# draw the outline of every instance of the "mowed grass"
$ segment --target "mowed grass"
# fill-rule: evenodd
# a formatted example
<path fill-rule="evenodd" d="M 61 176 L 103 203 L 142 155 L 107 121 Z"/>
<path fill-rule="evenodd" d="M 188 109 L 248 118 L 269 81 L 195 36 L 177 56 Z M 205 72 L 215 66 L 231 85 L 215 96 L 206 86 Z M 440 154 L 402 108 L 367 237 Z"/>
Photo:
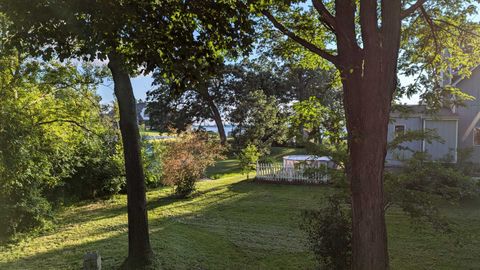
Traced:
<path fill-rule="evenodd" d="M 239 161 L 233 157 L 229 159 L 221 160 L 217 162 L 215 166 L 207 169 L 207 175 L 213 179 L 217 179 L 221 177 L 235 176 L 240 174 L 241 170 L 239 166 Z M 278 162 L 283 162 L 283 156 L 289 155 L 302 154 L 306 153 L 305 149 L 301 148 L 272 147 L 270 155 L 271 158 Z"/>
<path fill-rule="evenodd" d="M 155 131 L 148 131 L 142 130 L 144 131 L 140 131 L 141 136 L 157 136 L 162 135 L 162 133 Z"/>
<path fill-rule="evenodd" d="M 302 210 L 320 208 L 334 189 L 328 186 L 304 186 L 263 184 L 245 180 L 244 176 L 234 173 L 236 160 L 226 160 L 211 169 L 210 173 L 226 172 L 217 180 L 199 182 L 197 195 L 188 199 L 173 199 L 171 188 L 161 188 L 147 192 L 151 241 L 157 260 L 158 269 L 313 269 L 317 266 L 313 255 L 307 247 L 306 237 L 299 228 Z M 126 196 L 119 195 L 109 200 L 81 204 L 64 209 L 58 217 L 56 229 L 13 245 L 0 247 L 0 269 L 81 269 L 83 254 L 89 251 L 99 251 L 103 259 L 103 269 L 117 269 L 127 254 L 127 229 Z M 476 201 L 460 206 L 445 208 L 444 212 L 455 222 L 453 234 L 443 234 L 426 227 L 414 228 L 409 218 L 395 208 L 387 214 L 391 269 L 480 269 L 480 202 Z"/>

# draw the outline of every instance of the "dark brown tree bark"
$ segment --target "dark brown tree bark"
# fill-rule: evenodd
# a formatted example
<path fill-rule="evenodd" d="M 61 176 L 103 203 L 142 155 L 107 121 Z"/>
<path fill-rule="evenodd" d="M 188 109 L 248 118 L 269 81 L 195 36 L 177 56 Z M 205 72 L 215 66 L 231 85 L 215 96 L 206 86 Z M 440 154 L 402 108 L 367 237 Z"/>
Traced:
<path fill-rule="evenodd" d="M 386 226 L 385 222 L 383 180 L 384 166 L 387 149 L 387 131 L 392 98 L 396 85 L 396 78 L 398 54 L 400 41 L 400 18 L 401 4 L 399 0 L 382 1 L 382 25 L 378 28 L 377 7 L 377 1 L 361 1 L 360 16 L 360 21 L 362 28 L 363 49 L 359 49 L 353 42 L 354 34 L 353 21 L 355 8 L 344 2 L 337 1 L 338 8 L 342 8 L 347 17 L 337 16 L 338 23 L 343 26 L 337 36 L 339 48 L 339 67 L 342 74 L 342 81 L 344 93 L 344 102 L 347 124 L 348 135 L 349 159 L 347 174 L 351 187 L 352 209 L 352 268 L 356 270 L 387 269 L 389 264 Z"/>
<path fill-rule="evenodd" d="M 110 53 L 108 66 L 112 73 L 114 84 L 114 90 L 118 103 L 120 114 L 120 127 L 124 151 L 125 167 L 126 171 L 127 187 L 128 227 L 128 239 L 129 247 L 127 260 L 123 264 L 123 269 L 142 269 L 146 266 L 152 264 L 153 253 L 150 245 L 146 204 L 145 183 L 143 167 L 141 157 L 140 138 L 137 120 L 136 105 L 136 101 L 134 96 L 129 74 L 125 69 L 125 64 L 121 55 L 114 53 Z"/>
<path fill-rule="evenodd" d="M 378 28 L 377 7 L 377 1 L 361 1 L 360 16 L 360 21 L 362 29 L 363 50 L 352 43 L 354 36 L 353 20 L 355 7 L 351 6 L 344 1 L 336 4 L 347 14 L 346 19 L 342 16 L 337 16 L 338 24 L 344 26 L 337 36 L 339 48 L 339 61 L 338 65 L 342 74 L 342 81 L 344 93 L 344 102 L 347 124 L 348 135 L 349 159 L 347 174 L 351 187 L 352 209 L 352 268 L 356 270 L 387 269 L 389 264 L 386 226 L 385 222 L 383 180 L 384 166 L 387 149 L 387 131 L 392 98 L 396 85 L 396 78 L 398 54 L 400 42 L 400 18 L 401 4 L 399 0 L 382 1 L 382 25 Z"/>
<path fill-rule="evenodd" d="M 219 110 L 208 90 L 208 83 L 204 82 L 198 85 L 198 87 L 197 91 L 207 103 L 208 106 L 212 114 L 213 115 L 211 115 L 216 124 L 219 133 L 220 139 L 222 145 L 225 145 L 227 141 L 226 133 L 224 127 L 221 115 Z"/>
<path fill-rule="evenodd" d="M 349 161 L 347 172 L 347 176 L 351 186 L 352 210 L 352 248 L 353 254 L 352 259 L 353 269 L 388 269 L 387 235 L 384 215 L 383 188 L 383 174 L 386 151 L 387 135 L 387 128 L 389 117 L 390 102 L 385 102 L 385 89 L 373 83 L 363 80 L 350 79 L 344 82 L 345 96 L 345 102 L 349 108 L 346 113 L 348 133 Z"/>
<path fill-rule="evenodd" d="M 208 102 L 210 110 L 211 110 L 212 114 L 212 118 L 213 118 L 215 122 L 219 133 L 220 139 L 222 145 L 225 145 L 227 140 L 226 134 L 221 116 L 220 112 L 219 112 L 218 108 L 211 98 Z"/>

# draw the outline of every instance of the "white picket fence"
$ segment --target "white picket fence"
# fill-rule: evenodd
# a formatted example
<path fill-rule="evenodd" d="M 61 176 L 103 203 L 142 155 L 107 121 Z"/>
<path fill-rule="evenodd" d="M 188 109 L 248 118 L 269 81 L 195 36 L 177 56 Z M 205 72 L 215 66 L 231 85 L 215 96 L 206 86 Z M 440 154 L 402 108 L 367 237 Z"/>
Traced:
<path fill-rule="evenodd" d="M 320 165 L 300 165 L 293 167 L 284 167 L 283 164 L 263 163 L 257 163 L 256 170 L 256 179 L 263 181 L 276 182 L 299 183 L 316 184 L 323 183 L 327 183 L 329 179 L 327 166 L 322 164 Z"/>

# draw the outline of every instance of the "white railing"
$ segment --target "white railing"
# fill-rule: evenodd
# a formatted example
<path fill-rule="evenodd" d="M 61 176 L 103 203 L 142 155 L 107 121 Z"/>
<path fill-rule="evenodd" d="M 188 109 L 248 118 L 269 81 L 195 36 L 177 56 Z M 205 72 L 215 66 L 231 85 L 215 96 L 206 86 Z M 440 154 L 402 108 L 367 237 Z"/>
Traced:
<path fill-rule="evenodd" d="M 328 172 L 328 167 L 322 164 L 318 165 L 305 165 L 301 164 L 294 167 L 284 167 L 283 164 L 261 163 L 257 163 L 256 170 L 256 179 L 264 181 L 274 182 L 303 183 L 317 184 L 322 183 L 327 183 L 329 179 Z"/>

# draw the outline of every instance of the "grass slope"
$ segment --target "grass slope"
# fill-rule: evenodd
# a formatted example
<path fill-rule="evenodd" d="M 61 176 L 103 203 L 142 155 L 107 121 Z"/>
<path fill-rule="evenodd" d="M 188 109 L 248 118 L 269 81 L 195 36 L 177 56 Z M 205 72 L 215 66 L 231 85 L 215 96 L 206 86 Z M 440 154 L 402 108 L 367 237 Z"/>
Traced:
<path fill-rule="evenodd" d="M 223 176 L 220 180 L 198 182 L 199 192 L 195 197 L 184 200 L 170 198 L 171 188 L 162 188 L 147 192 L 152 246 L 158 258 L 158 267 L 164 269 L 315 269 L 315 260 L 305 244 L 305 236 L 298 228 L 301 210 L 319 208 L 333 189 L 327 186 L 301 186 L 262 184 L 244 180 L 243 176 L 234 173 L 236 160 L 225 160 L 209 171 Z M 81 269 L 83 254 L 88 251 L 99 251 L 102 256 L 104 269 L 113 269 L 120 264 L 127 254 L 127 231 L 126 196 L 120 195 L 106 201 L 99 201 L 74 206 L 64 210 L 57 219 L 57 229 L 12 245 L 0 247 L 0 269 Z M 410 220 L 398 210 L 389 211 L 387 218 L 392 269 L 480 269 L 480 202 L 472 202 L 466 205 L 446 209 L 446 213 L 457 223 L 455 234 L 444 235 L 427 228 L 413 229 Z"/>

